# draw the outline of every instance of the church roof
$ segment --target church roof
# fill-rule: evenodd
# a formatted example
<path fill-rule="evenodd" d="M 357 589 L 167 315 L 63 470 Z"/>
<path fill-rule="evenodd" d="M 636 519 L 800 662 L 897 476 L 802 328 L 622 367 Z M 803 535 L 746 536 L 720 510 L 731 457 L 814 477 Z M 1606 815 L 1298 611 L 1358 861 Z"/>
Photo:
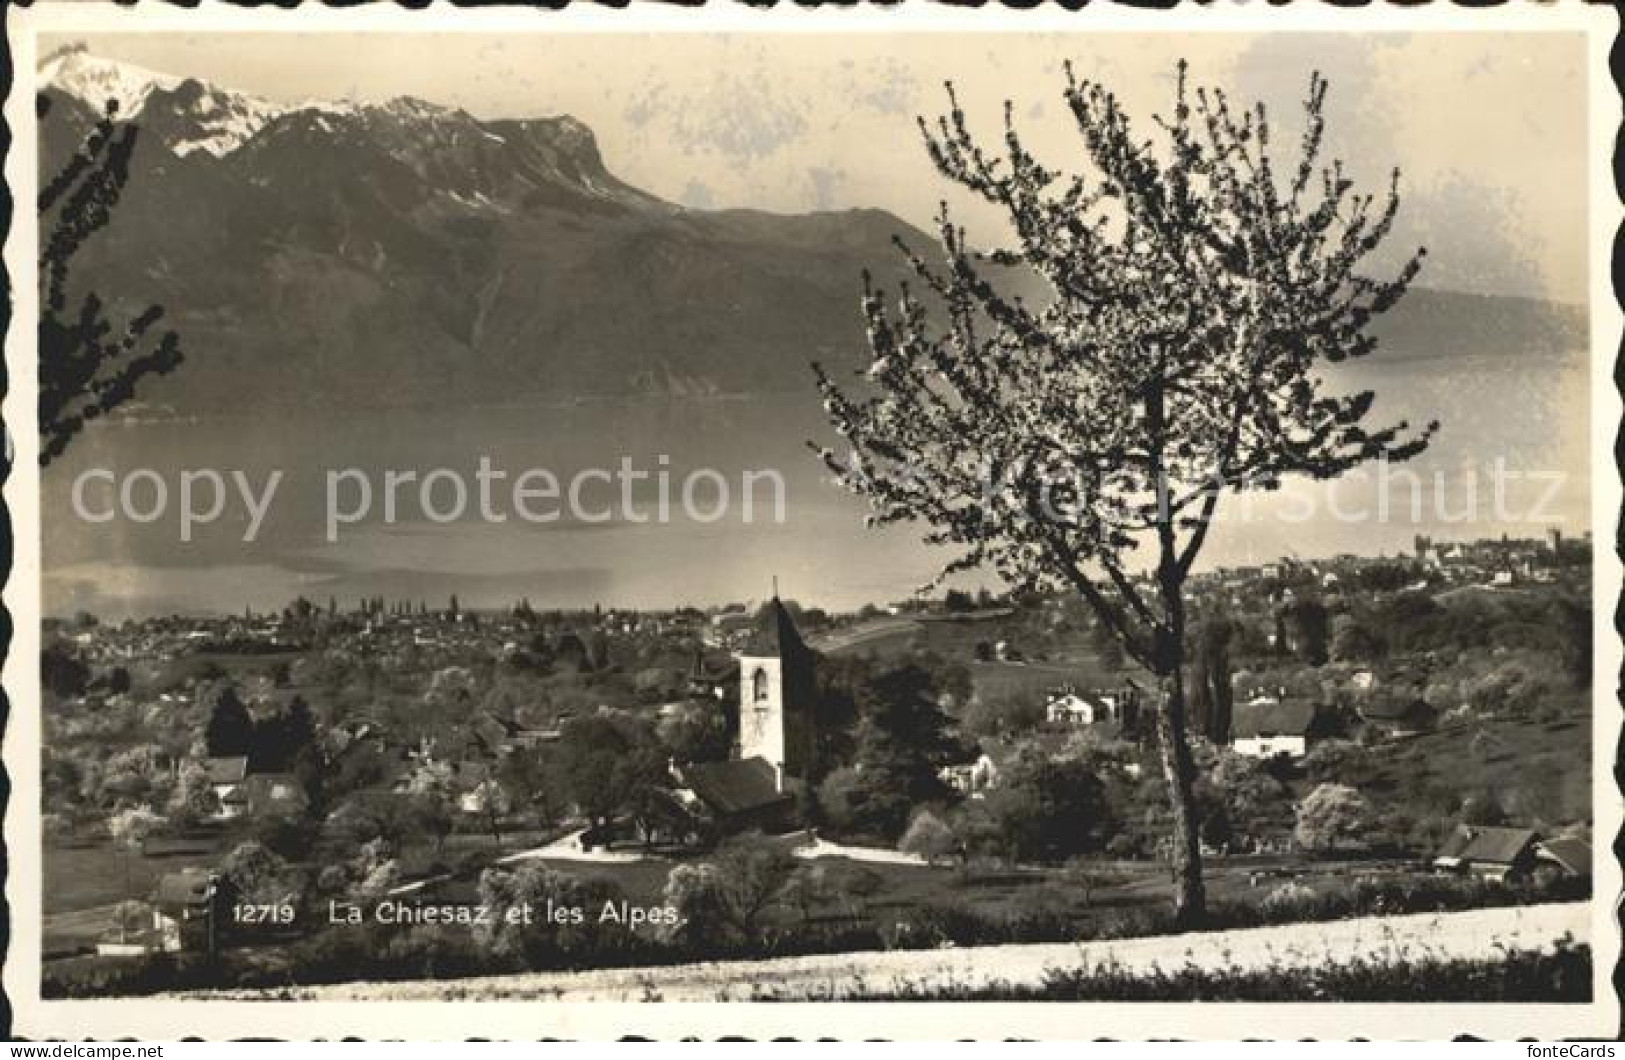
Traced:
<path fill-rule="evenodd" d="M 803 654 L 809 651 L 801 637 L 788 611 L 778 597 L 774 596 L 758 615 L 751 633 L 743 647 L 741 654 L 756 657 L 769 656 L 782 658 L 792 654 Z"/>
<path fill-rule="evenodd" d="M 779 790 L 776 771 L 765 758 L 754 757 L 745 759 L 708 763 L 693 763 L 682 771 L 683 780 L 700 800 L 715 813 L 725 816 L 732 816 L 786 801 L 789 797 Z"/>

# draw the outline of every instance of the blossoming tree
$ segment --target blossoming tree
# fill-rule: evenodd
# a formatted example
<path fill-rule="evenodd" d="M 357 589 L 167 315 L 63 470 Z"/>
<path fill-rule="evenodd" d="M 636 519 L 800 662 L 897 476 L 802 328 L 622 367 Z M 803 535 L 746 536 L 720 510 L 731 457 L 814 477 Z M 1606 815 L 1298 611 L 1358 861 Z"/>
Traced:
<path fill-rule="evenodd" d="M 950 83 L 948 115 L 919 127 L 940 174 L 1000 209 L 1014 237 L 1008 249 L 978 253 L 944 207 L 937 220 L 942 256 L 932 263 L 898 241 L 927 290 L 890 300 L 866 278 L 863 303 L 872 358 L 850 393 L 814 365 L 829 418 L 850 452 L 813 443 L 839 482 L 869 500 L 872 523 L 923 522 L 926 542 L 954 549 L 938 580 L 972 569 L 993 569 L 1016 588 L 1062 588 L 1077 593 L 1158 685 L 1157 732 L 1172 804 L 1176 915 L 1186 924 L 1202 918 L 1205 898 L 1192 795 L 1196 769 L 1185 730 L 1186 585 L 1225 495 L 1242 489 L 1275 490 L 1289 474 L 1331 479 L 1368 460 L 1406 460 L 1424 449 L 1437 426 L 1368 426 L 1374 393 L 1336 393 L 1321 374 L 1322 365 L 1370 354 L 1376 344 L 1367 327 L 1407 291 L 1426 251 L 1405 258 L 1388 280 L 1368 276 L 1365 264 L 1391 231 L 1399 205 L 1397 169 L 1383 197 L 1357 193 L 1339 161 L 1324 162 L 1326 82 L 1316 73 L 1310 80 L 1301 139 L 1283 160 L 1263 104 L 1239 110 L 1219 88 L 1191 91 L 1181 62 L 1172 117 L 1154 116 L 1158 136 L 1143 139 L 1110 89 L 1067 73 L 1066 101 L 1082 136 L 1085 171 L 1069 175 L 1047 167 L 1026 148 L 1006 103 L 1002 149 L 988 151 L 972 134 Z M 1025 299 L 1008 289 L 1037 278 L 1044 297 Z"/>

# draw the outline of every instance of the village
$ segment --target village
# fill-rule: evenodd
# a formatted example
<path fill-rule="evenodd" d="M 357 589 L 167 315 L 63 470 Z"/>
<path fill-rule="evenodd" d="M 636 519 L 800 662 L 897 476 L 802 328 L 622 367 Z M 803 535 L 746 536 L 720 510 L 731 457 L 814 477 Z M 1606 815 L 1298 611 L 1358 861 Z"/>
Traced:
<path fill-rule="evenodd" d="M 280 613 L 102 623 L 88 614 L 49 623 L 44 646 L 47 983 L 66 996 L 116 983 L 135 991 L 369 973 L 398 977 L 801 952 L 1071 938 L 1156 928 L 1166 889 L 1167 794 L 1156 743 L 1157 688 L 1070 597 L 963 591 L 838 614 L 796 603 L 776 587 L 758 604 L 669 610 L 480 608 L 412 601 L 296 601 Z M 1408 556 L 1295 558 L 1193 578 L 1196 627 L 1186 680 L 1210 891 L 1243 923 L 1583 897 L 1590 890 L 1590 779 L 1575 748 L 1590 732 L 1590 541 L 1547 537 L 1448 543 L 1419 538 Z M 536 912 L 624 908 L 624 924 Z"/>

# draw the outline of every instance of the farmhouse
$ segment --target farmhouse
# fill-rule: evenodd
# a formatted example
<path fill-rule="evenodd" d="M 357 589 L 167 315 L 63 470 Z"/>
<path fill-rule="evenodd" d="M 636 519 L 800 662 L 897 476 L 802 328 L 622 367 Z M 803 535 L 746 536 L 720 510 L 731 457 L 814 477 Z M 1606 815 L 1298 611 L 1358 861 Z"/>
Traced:
<path fill-rule="evenodd" d="M 220 819 L 229 819 L 241 816 L 247 812 L 248 800 L 243 788 L 248 770 L 248 760 L 246 756 L 212 757 L 205 760 L 204 766 L 219 807 L 215 815 Z"/>
<path fill-rule="evenodd" d="M 1498 882 L 1506 882 L 1528 876 L 1535 866 L 1539 837 L 1535 830 L 1460 824 L 1440 848 L 1433 862 L 1435 868 L 1470 874 Z"/>
<path fill-rule="evenodd" d="M 214 875 L 205 869 L 193 867 L 166 874 L 158 880 L 151 897 L 153 911 L 152 930 L 143 940 L 148 951 L 173 952 L 198 946 L 205 931 L 210 902 L 214 894 Z"/>
<path fill-rule="evenodd" d="M 939 778 L 950 787 L 962 794 L 975 798 L 996 785 L 999 773 L 996 762 L 984 751 L 974 761 L 943 766 L 939 771 Z"/>
<path fill-rule="evenodd" d="M 747 610 L 731 610 L 714 615 L 711 621 L 709 640 L 713 643 L 724 645 L 745 634 L 752 628 L 753 618 Z"/>
<path fill-rule="evenodd" d="M 1432 730 L 1437 722 L 1438 712 L 1421 697 L 1378 695 L 1357 707 L 1361 718 L 1369 725 L 1393 737 L 1413 736 Z"/>
<path fill-rule="evenodd" d="M 1110 715 L 1109 705 L 1095 697 L 1082 695 L 1072 689 L 1065 689 L 1051 696 L 1046 706 L 1046 718 L 1053 725 L 1090 726 Z"/>
<path fill-rule="evenodd" d="M 1316 705 L 1306 699 L 1257 696 L 1252 701 L 1234 706 L 1232 721 L 1232 747 L 1235 752 L 1257 758 L 1271 758 L 1283 755 L 1295 758 L 1303 757 L 1307 752 L 1317 714 Z"/>
<path fill-rule="evenodd" d="M 731 661 L 726 665 L 713 665 L 707 660 L 704 651 L 696 651 L 692 667 L 688 676 L 687 691 L 691 698 L 722 701 L 739 686 L 738 665 Z"/>
<path fill-rule="evenodd" d="M 1536 847 L 1537 871 L 1543 866 L 1550 867 L 1562 876 L 1587 880 L 1592 874 L 1593 852 L 1590 842 L 1580 836 L 1560 836 L 1540 841 Z"/>

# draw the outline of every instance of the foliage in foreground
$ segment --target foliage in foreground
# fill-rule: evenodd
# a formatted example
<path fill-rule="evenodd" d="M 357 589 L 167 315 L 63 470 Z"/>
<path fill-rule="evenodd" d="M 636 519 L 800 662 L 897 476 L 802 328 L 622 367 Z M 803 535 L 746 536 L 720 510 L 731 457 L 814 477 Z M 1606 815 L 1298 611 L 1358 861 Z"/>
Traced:
<path fill-rule="evenodd" d="M 773 989 L 757 990 L 751 1000 L 1060 1001 L 1316 1001 L 1585 1002 L 1591 1000 L 1592 958 L 1590 947 L 1564 937 L 1551 952 L 1531 950 L 1509 951 L 1496 958 L 1454 959 L 1404 954 L 1338 961 L 1330 959 L 1314 966 L 1290 967 L 1278 963 L 1263 969 L 1247 969 L 1234 964 L 1210 969 L 1190 963 L 1174 970 L 1137 971 L 1110 961 L 1073 969 L 1051 969 L 1037 985 L 948 983 L 902 980 L 887 988 L 870 990 L 859 980 L 854 987 L 832 990 L 827 997 L 809 998 L 799 993 L 792 997 Z"/>

